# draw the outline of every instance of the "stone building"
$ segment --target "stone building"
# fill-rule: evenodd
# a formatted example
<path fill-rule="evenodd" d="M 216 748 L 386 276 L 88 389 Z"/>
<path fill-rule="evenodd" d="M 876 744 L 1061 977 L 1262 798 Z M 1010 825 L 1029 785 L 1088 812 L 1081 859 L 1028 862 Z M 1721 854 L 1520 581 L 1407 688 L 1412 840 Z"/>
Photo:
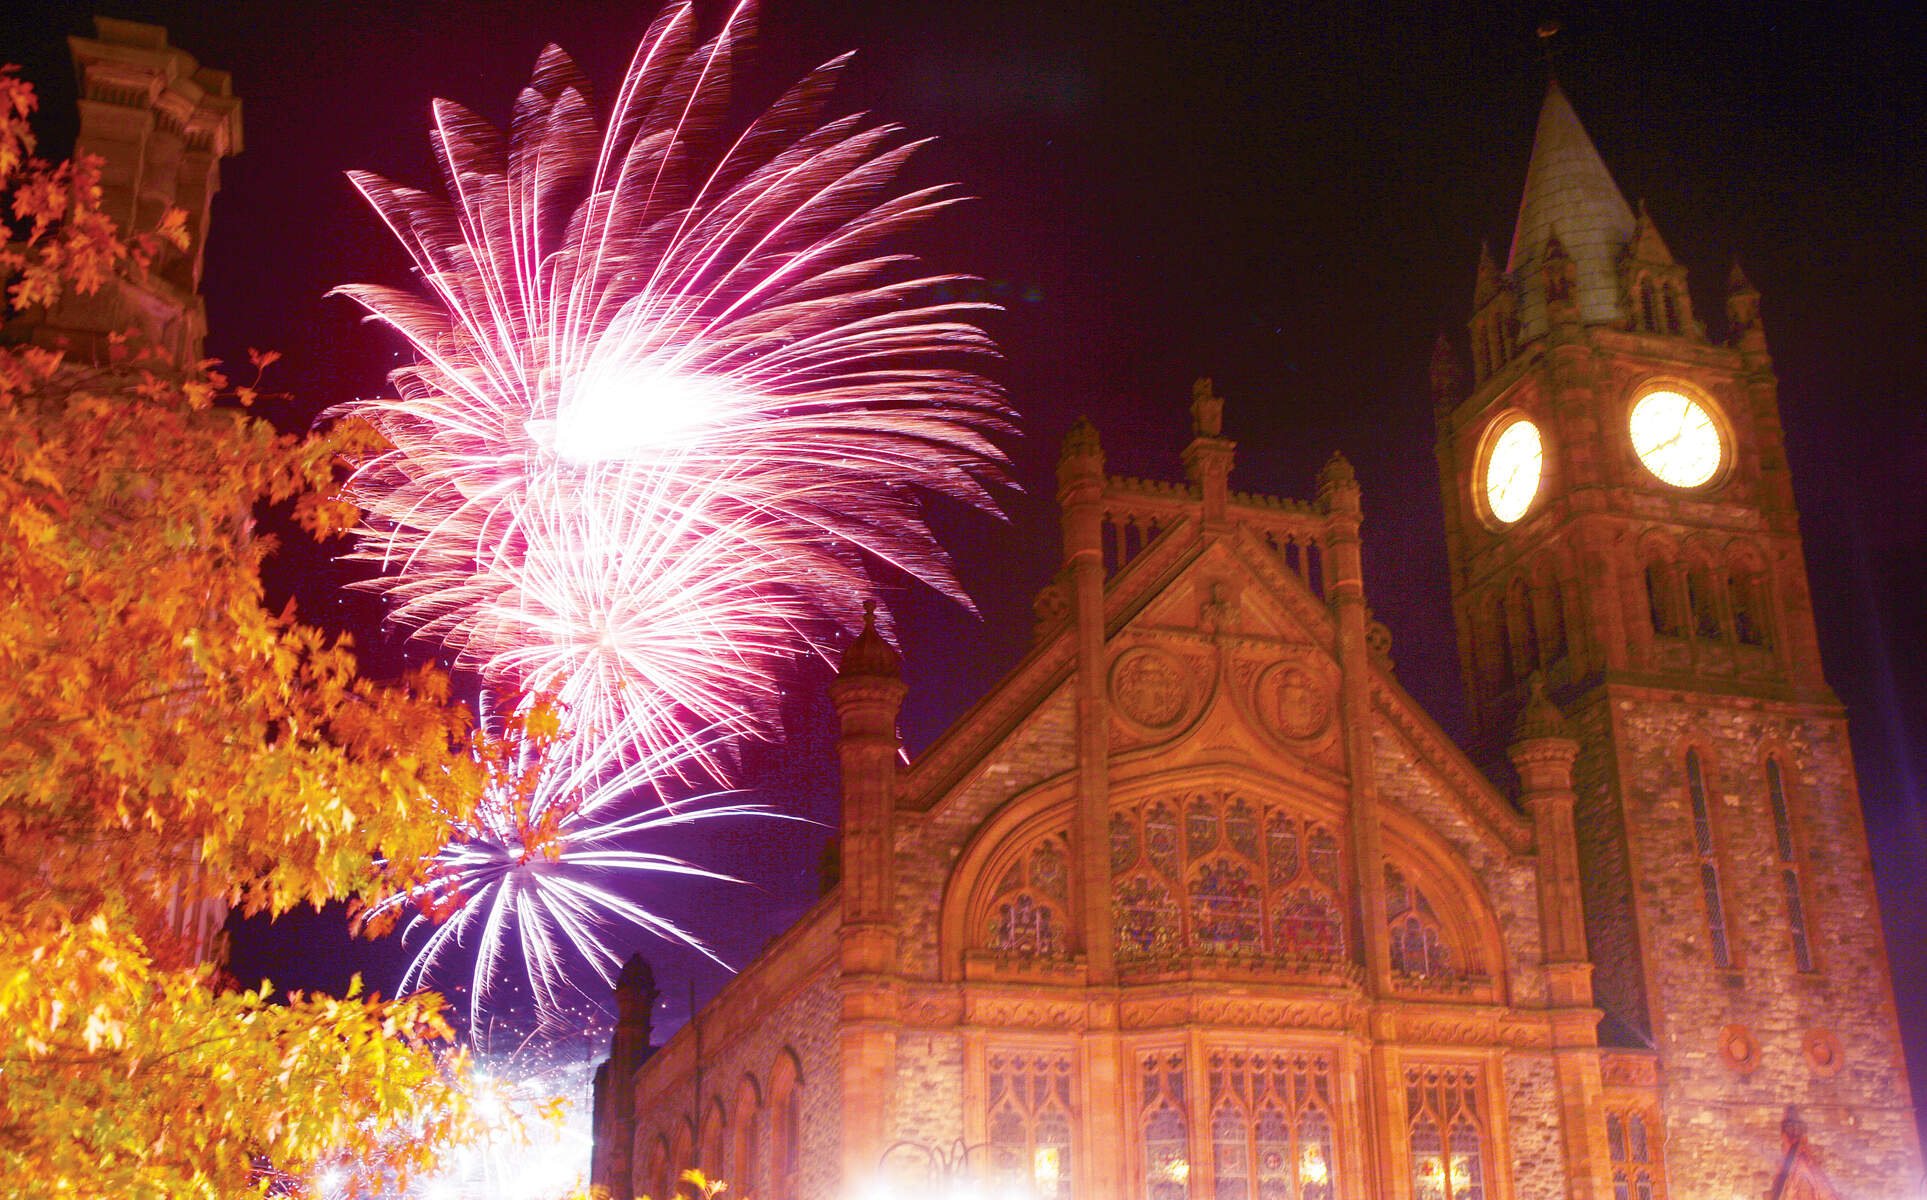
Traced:
<path fill-rule="evenodd" d="M 1309 503 L 1234 492 L 1221 401 L 1200 385 L 1180 484 L 1107 476 L 1096 430 L 1074 429 L 1059 461 L 1064 567 L 1038 599 L 1034 645 L 1002 682 L 906 768 L 897 759 L 897 658 L 871 628 L 849 648 L 831 694 L 841 720 L 842 881 L 664 1045 L 647 1054 L 647 1009 L 632 973 L 617 1047 L 600 1088 L 594 1180 L 618 1197 L 670 1194 L 678 1169 L 696 1164 L 757 1200 L 843 1200 L 879 1180 L 914 1187 L 947 1165 L 1047 1200 L 1734 1200 L 1764 1196 L 1913 1197 L 1922 1169 L 1842 709 L 1822 678 L 1758 295 L 1736 268 L 1728 282 L 1723 339 L 1710 336 L 1653 221 L 1627 204 L 1556 84 L 1547 93 L 1506 265 L 1485 254 L 1477 272 L 1470 378 L 1443 341 L 1434 362 L 1437 448 L 1472 746 L 1456 746 L 1399 685 L 1360 580 L 1361 492 L 1342 457 L 1330 460 Z"/>

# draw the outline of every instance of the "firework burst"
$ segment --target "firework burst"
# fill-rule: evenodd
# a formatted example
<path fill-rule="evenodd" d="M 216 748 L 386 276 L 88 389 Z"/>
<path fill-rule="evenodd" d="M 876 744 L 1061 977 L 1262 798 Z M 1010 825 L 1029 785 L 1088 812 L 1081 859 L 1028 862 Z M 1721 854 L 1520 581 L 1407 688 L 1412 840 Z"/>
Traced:
<path fill-rule="evenodd" d="M 724 773 L 706 749 L 763 730 L 769 659 L 853 628 L 877 566 L 918 579 L 966 603 L 921 515 L 921 496 L 936 493 L 987 509 L 1006 464 L 991 438 L 1009 428 L 995 388 L 969 367 L 992 349 L 974 320 L 983 306 L 930 299 L 955 278 L 925 275 L 892 247 L 908 228 L 957 199 L 947 188 L 895 192 L 892 183 L 917 144 L 860 116 L 819 119 L 842 58 L 812 72 L 746 128 L 724 130 L 732 53 L 753 19 L 745 3 L 706 41 L 687 3 L 660 15 L 637 52 L 603 127 L 576 66 L 553 46 L 542 54 L 504 132 L 449 101 L 435 102 L 432 140 L 447 189 L 443 198 L 360 173 L 352 179 L 414 259 L 426 295 L 365 284 L 339 289 L 409 339 L 417 360 L 392 376 L 398 394 L 341 409 L 373 425 L 389 447 L 357 464 L 349 492 L 368 514 L 360 553 L 379 562 L 398 622 L 451 648 L 494 687 L 515 696 L 551 695 L 584 739 L 620 746 L 634 759 Z"/>
<path fill-rule="evenodd" d="M 669 831 L 705 822 L 753 816 L 789 819 L 762 806 L 727 802 L 726 797 L 701 797 L 667 805 L 654 789 L 659 779 L 674 774 L 670 763 L 581 750 L 568 733 L 546 728 L 540 711 L 532 718 L 510 717 L 502 738 L 513 746 L 510 768 L 496 771 L 474 813 L 443 851 L 428 883 L 373 905 L 367 918 L 378 924 L 412 910 L 403 938 L 424 938 L 399 987 L 407 993 L 458 971 L 466 971 L 471 1029 L 481 1028 L 484 1010 L 513 960 L 522 962 L 539 1015 L 558 1012 L 578 990 L 570 980 L 584 964 L 612 986 L 625 940 L 613 935 L 627 926 L 715 957 L 696 935 L 631 899 L 635 883 L 652 878 L 738 882 L 731 877 L 645 847 Z"/>

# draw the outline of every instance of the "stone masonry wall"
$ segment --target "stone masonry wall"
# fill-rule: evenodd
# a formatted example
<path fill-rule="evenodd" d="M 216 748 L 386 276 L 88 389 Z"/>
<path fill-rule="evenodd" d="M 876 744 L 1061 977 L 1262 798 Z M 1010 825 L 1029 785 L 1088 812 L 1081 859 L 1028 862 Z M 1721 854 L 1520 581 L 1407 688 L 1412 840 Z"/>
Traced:
<path fill-rule="evenodd" d="M 1422 766 L 1398 734 L 1380 722 L 1373 732 L 1373 769 L 1379 797 L 1410 812 L 1443 838 L 1466 860 L 1485 887 L 1485 900 L 1496 914 L 1506 952 L 1510 998 L 1514 1005 L 1544 1004 L 1546 993 L 1535 866 L 1530 858 L 1510 856 L 1475 829 L 1460 804 L 1453 800 L 1437 777 Z M 1496 974 L 1500 964 L 1486 964 Z"/>
<path fill-rule="evenodd" d="M 800 1200 L 843 1200 L 836 1192 L 840 1167 L 841 1082 L 837 1022 L 840 1006 L 833 966 L 827 965 L 730 1044 L 703 1048 L 702 1112 L 718 1097 L 733 1121 L 737 1091 L 745 1074 L 753 1078 L 763 1099 L 764 1115 L 757 1128 L 764 1139 L 757 1154 L 757 1179 L 740 1179 L 730 1174 L 738 1164 L 727 1163 L 721 1175 L 730 1185 L 729 1195 L 772 1196 L 770 1169 L 772 1160 L 767 1113 L 772 1068 L 785 1045 L 796 1053 L 801 1066 L 800 1098 L 802 1175 Z M 670 1084 L 652 1110 L 637 1112 L 637 1192 L 655 1185 L 641 1176 L 650 1148 L 660 1133 L 673 1145 L 677 1128 L 683 1120 L 695 1121 L 695 1080 L 687 1076 Z M 734 1142 L 726 1127 L 723 1145 Z"/>
<path fill-rule="evenodd" d="M 929 979 L 938 976 L 939 924 L 941 904 L 953 865 L 980 825 L 1015 794 L 1075 766 L 1075 706 L 1071 687 L 1066 685 L 1039 707 L 963 788 L 951 793 L 920 821 L 901 818 L 896 840 L 896 918 L 901 930 L 900 961 L 905 975 Z"/>
<path fill-rule="evenodd" d="M 1565 1200 L 1569 1193 L 1565 1165 L 1565 1151 L 1554 1068 L 1549 1054 L 1513 1051 L 1505 1057 L 1503 1084 L 1507 1101 L 1507 1130 L 1515 1200 Z"/>
<path fill-rule="evenodd" d="M 1609 708 L 1602 695 L 1597 701 L 1575 709 L 1568 718 L 1582 748 L 1574 767 L 1575 823 L 1589 955 L 1594 965 L 1593 986 L 1595 1001 L 1609 1018 L 1601 1029 L 1602 1041 L 1610 1043 L 1630 1040 L 1642 1045 L 1651 1035 L 1645 992 L 1642 957 L 1633 910 L 1632 886 L 1609 734 Z"/>
<path fill-rule="evenodd" d="M 1831 1180 L 1843 1196 L 1882 1200 L 1916 1194 L 1921 1170 L 1868 856 L 1842 720 L 1785 714 L 1744 701 L 1692 705 L 1614 696 L 1626 832 L 1633 859 L 1635 894 L 1649 933 L 1648 960 L 1668 1130 L 1666 1158 L 1674 1198 L 1758 1196 L 1770 1185 L 1780 1146 L 1780 1122 L 1789 1105 L 1798 1106 Z M 1700 747 L 1735 963 L 1730 971 L 1713 964 L 1682 756 L 1688 742 Z M 1793 816 L 1796 856 L 1803 876 L 1814 971 L 1797 969 L 1763 759 L 1766 747 L 1778 747 Z"/>
<path fill-rule="evenodd" d="M 933 1146 L 949 1146 L 966 1137 L 964 1121 L 965 1042 L 961 1032 L 907 1029 L 899 1033 L 893 1126 L 888 1137 Z"/>

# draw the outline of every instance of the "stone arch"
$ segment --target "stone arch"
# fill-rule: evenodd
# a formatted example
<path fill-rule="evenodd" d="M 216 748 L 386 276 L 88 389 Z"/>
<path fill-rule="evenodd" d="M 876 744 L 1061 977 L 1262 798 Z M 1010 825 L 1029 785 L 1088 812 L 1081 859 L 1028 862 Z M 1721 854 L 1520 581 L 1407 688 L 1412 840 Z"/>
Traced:
<path fill-rule="evenodd" d="M 1391 930 L 1416 936 L 1403 946 L 1394 946 L 1394 987 L 1402 991 L 1441 992 L 1504 1003 L 1509 975 L 1507 956 L 1498 917 L 1476 871 L 1437 833 L 1408 811 L 1387 806 L 1383 811 L 1386 912 L 1374 915 Z M 1403 896 L 1394 892 L 1393 875 L 1403 883 Z M 1446 951 L 1443 961 L 1431 955 L 1434 947 Z M 1424 957 L 1417 959 L 1403 950 L 1418 950 Z"/>
<path fill-rule="evenodd" d="M 763 1119 L 762 1093 L 755 1076 L 745 1071 L 736 1088 L 730 1124 L 729 1151 L 724 1178 L 730 1183 L 732 1195 L 754 1197 L 764 1195 L 761 1165 L 759 1126 Z"/>
<path fill-rule="evenodd" d="M 659 1133 L 653 1139 L 646 1159 L 640 1160 L 645 1163 L 639 1190 L 646 1190 L 648 1196 L 665 1199 L 671 1195 L 671 1149 L 667 1134 Z"/>
<path fill-rule="evenodd" d="M 1726 574 L 1719 554 L 1701 538 L 1693 538 L 1687 542 L 1681 554 L 1686 598 L 1686 615 L 1690 634 L 1700 641 L 1720 641 L 1726 638 L 1724 583 Z"/>
<path fill-rule="evenodd" d="M 770 1085 L 770 1153 L 768 1158 L 771 1200 L 799 1200 L 802 1162 L 801 1116 L 803 1077 L 800 1060 L 791 1046 L 785 1045 L 777 1053 L 769 1073 Z"/>
<path fill-rule="evenodd" d="M 976 832 L 951 870 L 939 912 L 939 962 L 946 978 L 962 978 L 964 958 L 971 951 L 987 952 L 992 921 L 1001 917 L 1000 885 L 1010 881 L 1013 870 L 1021 881 L 1012 895 L 1030 890 L 1029 857 L 1040 842 L 1050 838 L 1061 839 L 1066 853 L 1063 908 L 1066 953 L 1077 945 L 1076 913 L 1081 882 L 1069 853 L 1068 833 L 1074 813 L 1069 781 L 1052 781 L 1015 797 L 990 816 Z"/>
<path fill-rule="evenodd" d="M 674 1136 L 669 1148 L 668 1178 L 660 1195 L 664 1197 L 680 1193 L 681 1188 L 681 1173 L 695 1165 L 696 1132 L 690 1118 L 686 1115 L 676 1120 Z"/>
<path fill-rule="evenodd" d="M 1643 576 L 1647 618 L 1653 634 L 1664 637 L 1685 637 L 1688 620 L 1680 547 L 1673 539 L 1654 531 L 1649 531 L 1638 541 L 1636 554 Z"/>
<path fill-rule="evenodd" d="M 1552 552 L 1540 552 L 1527 569 L 1541 655 L 1545 665 L 1549 667 L 1557 664 L 1569 654 L 1570 622 L 1567 606 L 1571 589 L 1568 584 L 1572 574 L 1570 565 Z"/>
<path fill-rule="evenodd" d="M 1773 646 L 1772 586 L 1770 569 L 1766 557 L 1756 545 L 1744 539 L 1735 539 L 1726 547 L 1725 562 L 1726 585 L 1734 639 L 1738 644 L 1769 648 Z"/>
<path fill-rule="evenodd" d="M 697 1154 L 693 1164 L 711 1179 L 723 1178 L 725 1138 L 728 1123 L 724 1102 L 720 1094 L 713 1093 L 702 1117 Z"/>
<path fill-rule="evenodd" d="M 1540 667 L 1541 659 L 1540 638 L 1531 590 L 1524 575 L 1514 575 L 1507 588 L 1504 606 L 1508 671 L 1508 680 L 1513 683 L 1525 678 Z"/>

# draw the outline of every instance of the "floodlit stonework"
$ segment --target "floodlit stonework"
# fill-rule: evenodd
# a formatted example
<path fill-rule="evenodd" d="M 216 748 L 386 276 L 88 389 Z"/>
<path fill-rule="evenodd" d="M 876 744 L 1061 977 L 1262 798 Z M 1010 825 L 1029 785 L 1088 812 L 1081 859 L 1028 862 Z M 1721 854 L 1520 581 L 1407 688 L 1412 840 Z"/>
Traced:
<path fill-rule="evenodd" d="M 1507 271 L 1485 255 L 1476 284 L 1470 379 L 1443 343 L 1432 371 L 1455 608 L 1474 738 L 1456 746 L 1399 685 L 1360 577 L 1361 490 L 1336 456 L 1307 503 L 1232 492 L 1222 401 L 1200 383 L 1181 484 L 1108 476 L 1096 429 L 1074 429 L 1059 461 L 1064 567 L 1038 598 L 1034 646 L 994 690 L 906 768 L 893 731 L 906 684 L 873 628 L 852 645 L 831 693 L 842 724 L 841 882 L 662 1047 L 646 1052 L 647 983 L 629 976 L 618 1043 L 599 1085 L 595 1182 L 617 1197 L 670 1194 L 677 1170 L 695 1164 L 758 1200 L 844 1200 L 884 1175 L 914 1194 L 944 1154 L 1043 1200 L 1724 1200 L 1915 1196 L 1922 1171 L 1843 715 L 1821 673 L 1757 292 L 1734 270 L 1721 341 L 1693 316 L 1680 269 L 1646 214 L 1627 206 L 1557 87 L 1547 97 Z M 1698 488 L 1668 486 L 1628 434 L 1631 405 L 1660 386 L 1688 395 L 1719 429 L 1718 469 Z M 1495 429 L 1531 420 L 1541 454 L 1492 478 Z"/>

